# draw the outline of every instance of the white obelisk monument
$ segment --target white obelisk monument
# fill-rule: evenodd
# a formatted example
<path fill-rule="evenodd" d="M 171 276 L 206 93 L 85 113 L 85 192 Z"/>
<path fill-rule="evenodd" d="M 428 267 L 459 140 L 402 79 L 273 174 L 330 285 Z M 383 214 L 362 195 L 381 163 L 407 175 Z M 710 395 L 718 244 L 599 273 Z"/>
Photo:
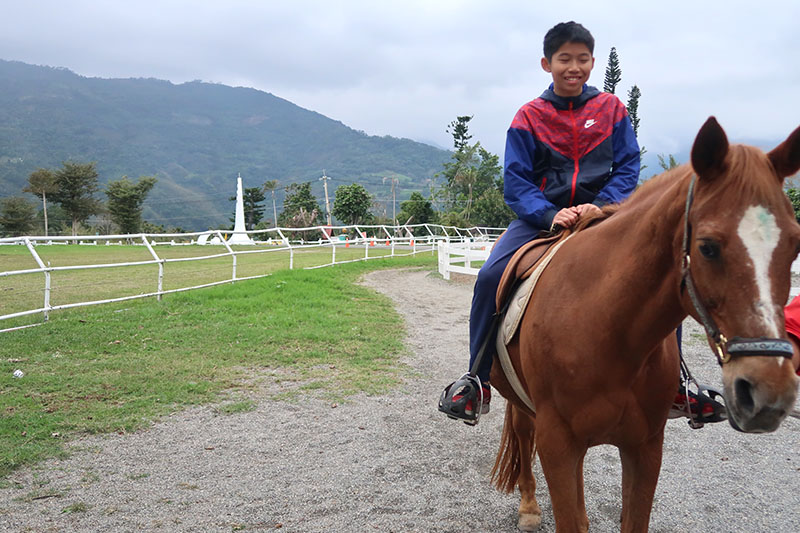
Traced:
<path fill-rule="evenodd" d="M 239 173 L 237 180 L 236 208 L 235 213 L 235 221 L 233 233 L 227 241 L 228 244 L 245 244 L 250 245 L 255 244 L 248 234 L 245 233 L 246 229 L 244 219 L 243 196 L 242 180 Z"/>

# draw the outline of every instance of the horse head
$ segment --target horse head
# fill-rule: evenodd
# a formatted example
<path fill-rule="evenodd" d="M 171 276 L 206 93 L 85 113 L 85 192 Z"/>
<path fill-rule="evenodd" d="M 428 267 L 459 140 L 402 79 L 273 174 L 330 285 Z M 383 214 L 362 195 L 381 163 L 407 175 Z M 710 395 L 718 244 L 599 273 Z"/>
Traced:
<path fill-rule="evenodd" d="M 681 296 L 684 309 L 705 326 L 709 341 L 721 364 L 725 398 L 731 426 L 744 432 L 767 432 L 775 430 L 793 407 L 797 393 L 797 380 L 791 362 L 792 351 L 785 332 L 783 308 L 787 301 L 791 282 L 791 266 L 800 245 L 800 228 L 782 186 L 784 178 L 800 170 L 800 127 L 770 153 L 745 145 L 730 145 L 723 130 L 712 116 L 700 129 L 692 148 L 691 161 L 694 176 L 688 190 L 683 238 L 680 245 L 683 265 Z"/>

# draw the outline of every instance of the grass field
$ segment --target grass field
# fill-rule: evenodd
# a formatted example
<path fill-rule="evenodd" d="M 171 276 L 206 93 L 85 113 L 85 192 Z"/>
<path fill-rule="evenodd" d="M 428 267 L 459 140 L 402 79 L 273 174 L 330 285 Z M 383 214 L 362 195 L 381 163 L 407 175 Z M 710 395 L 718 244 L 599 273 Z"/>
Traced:
<path fill-rule="evenodd" d="M 146 265 L 70 271 L 56 271 L 51 274 L 50 306 L 55 306 L 90 300 L 100 300 L 156 292 L 158 288 L 158 265 Z M 113 264 L 153 260 L 145 246 L 113 246 L 51 245 L 35 247 L 37 252 L 46 265 L 53 267 L 84 265 Z M 232 274 L 232 256 L 204 260 L 166 263 L 164 269 L 163 290 L 170 290 L 230 279 Z M 0 315 L 41 308 L 44 300 L 44 275 L 39 273 L 0 277 Z M 233 248 L 238 251 L 259 252 L 237 255 L 237 278 L 266 274 L 289 267 L 290 255 L 288 251 L 261 245 Z M 0 251 L 0 272 L 38 268 L 37 264 L 25 246 L 1 246 Z M 161 259 L 174 259 L 215 255 L 227 252 L 224 246 L 204 245 L 187 246 L 160 246 L 155 249 Z M 294 251 L 293 266 L 299 268 L 322 265 L 332 262 L 331 248 L 306 248 Z M 364 258 L 364 248 L 338 246 L 336 252 L 337 261 Z M 41 321 L 41 314 L 0 323 L 1 328 Z M 391 247 L 375 246 L 368 250 L 370 258 L 391 254 Z M 398 255 L 408 250 L 397 250 Z"/>
<path fill-rule="evenodd" d="M 436 268 L 436 256 L 424 255 L 352 263 L 314 270 L 289 270 L 278 259 L 269 277 L 165 296 L 161 303 L 152 298 L 56 312 L 45 325 L 0 334 L 0 477 L 18 466 L 63 453 L 63 442 L 80 434 L 131 431 L 147 425 L 158 417 L 188 405 L 221 401 L 223 392 L 229 403 L 221 412 L 234 412 L 253 407 L 248 395 L 255 390 L 270 391 L 280 382 L 291 384 L 283 394 L 318 394 L 337 402 L 355 392 L 377 393 L 396 384 L 405 371 L 397 362 L 403 351 L 403 328 L 388 299 L 354 283 L 367 270 L 402 267 Z M 96 253 L 98 262 L 105 261 L 94 247 L 52 247 L 50 262 L 86 261 L 76 253 Z M 27 251 L 21 247 L 3 247 L 0 270 L 8 270 L 12 255 Z M 21 379 L 12 377 L 16 368 L 26 373 Z M 88 287 L 97 281 L 96 276 L 83 280 Z M 220 267 L 229 268 L 230 258 L 226 258 Z M 109 278 L 107 285 L 121 284 Z M 133 256 L 139 250 L 125 250 Z"/>

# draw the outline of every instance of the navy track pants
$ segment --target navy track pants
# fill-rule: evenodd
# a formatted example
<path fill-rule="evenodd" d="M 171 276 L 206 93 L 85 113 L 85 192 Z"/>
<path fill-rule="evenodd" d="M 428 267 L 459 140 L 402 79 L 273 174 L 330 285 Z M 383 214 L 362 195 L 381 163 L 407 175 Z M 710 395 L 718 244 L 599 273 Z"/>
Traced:
<path fill-rule="evenodd" d="M 490 333 L 492 318 L 496 310 L 496 295 L 498 286 L 504 270 L 514 253 L 526 243 L 534 239 L 541 230 L 522 220 L 518 219 L 511 222 L 507 230 L 495 245 L 489 257 L 479 271 L 474 288 L 470 318 L 470 369 L 471 369 L 483 341 Z M 494 353 L 494 339 L 490 339 L 479 368 L 477 374 L 482 382 L 488 382 Z"/>

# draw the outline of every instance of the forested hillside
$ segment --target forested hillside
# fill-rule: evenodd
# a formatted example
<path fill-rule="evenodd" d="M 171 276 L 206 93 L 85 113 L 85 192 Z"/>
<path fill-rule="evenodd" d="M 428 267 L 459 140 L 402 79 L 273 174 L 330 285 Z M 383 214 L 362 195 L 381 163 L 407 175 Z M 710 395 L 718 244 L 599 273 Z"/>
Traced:
<path fill-rule="evenodd" d="M 317 196 L 322 198 L 320 178 L 323 168 L 333 179 L 332 187 L 357 181 L 380 197 L 387 197 L 383 177 L 398 179 L 399 198 L 407 198 L 412 190 L 423 190 L 426 183 L 450 157 L 450 152 L 406 139 L 370 136 L 268 93 L 252 89 L 199 82 L 179 84 L 153 79 L 103 79 L 82 77 L 66 69 L 36 66 L 0 60 L 0 197 L 20 195 L 29 174 L 38 167 L 57 168 L 64 161 L 96 161 L 101 184 L 126 175 L 134 179 L 144 175 L 157 176 L 158 182 L 147 199 L 144 219 L 168 227 L 197 229 L 228 222 L 233 207 L 228 198 L 235 192 L 235 177 L 240 173 L 246 187 L 258 187 L 267 180 L 277 179 L 281 187 L 294 182 L 312 181 Z"/>

